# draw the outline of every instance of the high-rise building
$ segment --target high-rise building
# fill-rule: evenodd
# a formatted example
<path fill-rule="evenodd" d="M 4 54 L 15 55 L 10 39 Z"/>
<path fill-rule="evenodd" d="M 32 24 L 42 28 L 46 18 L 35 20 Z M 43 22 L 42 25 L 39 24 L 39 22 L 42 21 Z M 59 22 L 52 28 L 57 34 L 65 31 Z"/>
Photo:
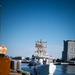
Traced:
<path fill-rule="evenodd" d="M 75 58 L 75 40 L 69 40 L 65 41 L 64 39 L 64 45 L 62 46 L 64 46 L 62 54 L 62 60 L 68 61 L 73 58 Z"/>

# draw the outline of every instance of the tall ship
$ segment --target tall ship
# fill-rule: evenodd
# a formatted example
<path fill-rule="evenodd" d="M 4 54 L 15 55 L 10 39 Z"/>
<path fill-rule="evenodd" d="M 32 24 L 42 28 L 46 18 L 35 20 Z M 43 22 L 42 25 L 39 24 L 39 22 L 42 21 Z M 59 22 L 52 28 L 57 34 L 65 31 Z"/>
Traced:
<path fill-rule="evenodd" d="M 46 42 L 42 41 L 42 38 L 41 40 L 37 40 L 35 43 L 35 46 L 37 50 L 36 50 L 34 55 L 32 55 L 31 61 L 28 66 L 30 67 L 30 69 L 26 71 L 28 71 L 32 74 L 30 75 L 53 75 L 56 69 L 56 67 L 53 63 L 51 57 L 48 56 L 46 50 L 47 47 L 46 46 L 47 40 Z"/>

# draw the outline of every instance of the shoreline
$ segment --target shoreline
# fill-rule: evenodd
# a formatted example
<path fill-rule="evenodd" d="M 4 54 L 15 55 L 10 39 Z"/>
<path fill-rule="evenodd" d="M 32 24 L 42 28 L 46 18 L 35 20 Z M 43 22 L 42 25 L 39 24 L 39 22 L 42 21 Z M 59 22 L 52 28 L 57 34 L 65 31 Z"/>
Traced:
<path fill-rule="evenodd" d="M 57 62 L 59 63 L 53 63 L 56 65 L 68 65 L 75 66 L 75 64 L 70 63 L 66 63 L 62 62 L 63 63 Z"/>

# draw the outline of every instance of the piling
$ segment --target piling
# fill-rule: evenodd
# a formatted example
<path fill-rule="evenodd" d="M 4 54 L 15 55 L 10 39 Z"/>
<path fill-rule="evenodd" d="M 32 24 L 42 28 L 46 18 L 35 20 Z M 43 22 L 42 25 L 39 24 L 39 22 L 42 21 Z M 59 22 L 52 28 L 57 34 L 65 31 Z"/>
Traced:
<path fill-rule="evenodd" d="M 10 59 L 7 57 L 0 57 L 0 75 L 10 75 Z"/>
<path fill-rule="evenodd" d="M 21 60 L 11 60 L 11 63 L 10 68 L 15 71 L 20 70 L 21 70 Z"/>

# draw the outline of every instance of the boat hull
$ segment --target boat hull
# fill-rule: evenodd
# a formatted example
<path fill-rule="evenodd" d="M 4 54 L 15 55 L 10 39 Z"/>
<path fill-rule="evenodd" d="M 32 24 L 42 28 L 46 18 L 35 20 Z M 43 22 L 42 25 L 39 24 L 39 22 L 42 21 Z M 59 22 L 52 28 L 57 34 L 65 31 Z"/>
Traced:
<path fill-rule="evenodd" d="M 21 69 L 29 72 L 30 72 L 31 75 L 53 75 L 56 69 L 56 66 L 52 63 L 48 64 L 40 65 L 38 65 L 34 67 L 34 66 L 26 68 Z"/>

